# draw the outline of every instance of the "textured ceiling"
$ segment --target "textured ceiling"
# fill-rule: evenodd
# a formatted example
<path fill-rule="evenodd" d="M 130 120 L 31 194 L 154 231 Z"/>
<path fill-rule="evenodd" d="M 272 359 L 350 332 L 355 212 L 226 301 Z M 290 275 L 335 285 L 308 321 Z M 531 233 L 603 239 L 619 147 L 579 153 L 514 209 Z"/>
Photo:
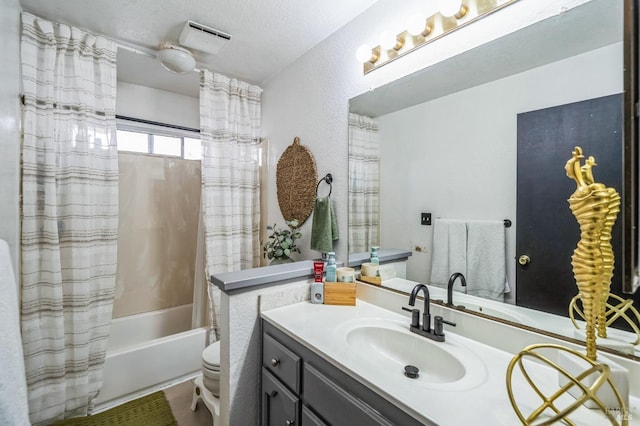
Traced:
<path fill-rule="evenodd" d="M 161 42 L 177 43 L 180 32 L 185 22 L 189 19 L 232 35 L 231 41 L 215 56 L 194 52 L 199 66 L 253 83 L 259 84 L 277 73 L 374 3 L 376 0 L 176 0 L 112 0 L 108 1 L 90 0 L 21 0 L 23 9 L 47 19 L 87 29 L 107 36 L 120 42 L 155 51 Z M 127 52 L 119 51 L 119 80 L 137 84 L 143 84 L 191 95 L 197 92 L 197 75 L 174 77 L 149 58 Z"/>

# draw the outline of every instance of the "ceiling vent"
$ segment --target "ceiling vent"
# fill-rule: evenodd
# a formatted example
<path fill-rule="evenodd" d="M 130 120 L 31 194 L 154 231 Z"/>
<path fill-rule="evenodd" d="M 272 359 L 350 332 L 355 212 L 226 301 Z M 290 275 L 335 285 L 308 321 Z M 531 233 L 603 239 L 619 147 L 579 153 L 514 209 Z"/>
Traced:
<path fill-rule="evenodd" d="M 215 55 L 223 49 L 231 39 L 231 35 L 195 22 L 188 19 L 180 35 L 179 40 L 180 45 Z"/>

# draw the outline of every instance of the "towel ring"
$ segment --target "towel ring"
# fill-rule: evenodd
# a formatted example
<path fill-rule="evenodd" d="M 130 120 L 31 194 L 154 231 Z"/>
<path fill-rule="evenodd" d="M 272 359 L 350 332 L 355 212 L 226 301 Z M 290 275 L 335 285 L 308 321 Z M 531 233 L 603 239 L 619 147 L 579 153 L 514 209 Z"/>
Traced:
<path fill-rule="evenodd" d="M 331 194 L 332 190 L 332 184 L 333 178 L 331 173 L 327 173 L 324 177 L 319 180 L 316 187 L 316 196 L 317 196 L 320 183 L 324 181 L 325 182 L 329 185 L 329 191 L 328 198 Z"/>

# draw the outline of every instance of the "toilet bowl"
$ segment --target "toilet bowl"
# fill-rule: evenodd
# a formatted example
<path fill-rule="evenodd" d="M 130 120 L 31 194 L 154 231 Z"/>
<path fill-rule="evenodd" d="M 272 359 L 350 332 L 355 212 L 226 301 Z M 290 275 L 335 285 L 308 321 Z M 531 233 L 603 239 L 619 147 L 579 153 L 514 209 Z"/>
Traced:
<path fill-rule="evenodd" d="M 213 396 L 217 397 L 219 396 L 220 366 L 220 342 L 217 341 L 207 347 L 202 354 L 202 365 L 203 385 Z"/>

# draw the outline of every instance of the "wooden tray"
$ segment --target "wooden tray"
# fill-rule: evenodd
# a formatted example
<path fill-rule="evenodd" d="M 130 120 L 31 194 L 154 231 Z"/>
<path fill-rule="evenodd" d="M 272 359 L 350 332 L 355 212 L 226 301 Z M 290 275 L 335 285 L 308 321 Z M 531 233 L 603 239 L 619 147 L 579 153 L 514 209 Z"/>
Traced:
<path fill-rule="evenodd" d="M 324 282 L 324 304 L 333 305 L 355 306 L 356 294 L 356 283 Z"/>

